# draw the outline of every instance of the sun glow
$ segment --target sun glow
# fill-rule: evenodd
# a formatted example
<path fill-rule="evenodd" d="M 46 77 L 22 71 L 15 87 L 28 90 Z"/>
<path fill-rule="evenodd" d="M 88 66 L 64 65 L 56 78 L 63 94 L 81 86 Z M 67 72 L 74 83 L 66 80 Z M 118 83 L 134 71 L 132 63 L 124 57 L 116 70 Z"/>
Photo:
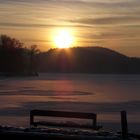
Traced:
<path fill-rule="evenodd" d="M 56 47 L 59 48 L 67 48 L 72 47 L 72 46 L 74 42 L 74 38 L 72 34 L 72 31 L 68 29 L 61 29 L 57 31 L 54 36 L 53 41 Z"/>

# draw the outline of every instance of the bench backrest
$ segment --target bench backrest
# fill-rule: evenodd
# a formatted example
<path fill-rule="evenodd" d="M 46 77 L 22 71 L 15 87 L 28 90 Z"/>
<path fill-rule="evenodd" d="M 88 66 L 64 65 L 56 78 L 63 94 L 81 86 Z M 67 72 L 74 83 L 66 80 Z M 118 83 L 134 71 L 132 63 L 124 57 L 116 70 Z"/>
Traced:
<path fill-rule="evenodd" d="M 72 118 L 87 119 L 92 119 L 93 124 L 92 122 L 92 124 L 95 129 L 96 125 L 96 114 L 92 113 L 75 112 L 60 111 L 56 111 L 44 110 L 31 110 L 30 113 L 30 125 L 34 125 L 35 124 L 34 120 L 34 116 L 42 116 L 57 117 L 61 117 Z"/>

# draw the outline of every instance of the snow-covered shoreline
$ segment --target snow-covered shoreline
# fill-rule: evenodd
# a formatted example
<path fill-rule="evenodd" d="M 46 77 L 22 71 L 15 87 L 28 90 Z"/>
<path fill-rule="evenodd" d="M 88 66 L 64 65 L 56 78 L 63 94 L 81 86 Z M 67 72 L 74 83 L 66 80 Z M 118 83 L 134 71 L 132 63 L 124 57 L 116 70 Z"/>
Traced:
<path fill-rule="evenodd" d="M 32 139 L 37 140 L 52 139 L 63 140 L 67 139 L 69 140 L 73 139 L 80 140 L 117 140 L 121 140 L 123 139 L 121 135 L 122 134 L 118 132 L 118 133 L 109 132 L 102 130 L 97 130 L 99 131 L 93 130 L 82 129 L 68 128 L 56 128 L 52 127 L 40 128 L 32 128 L 16 127 L 4 126 L 0 126 L 0 137 L 4 138 L 5 139 L 12 139 L 16 140 L 23 139 Z M 140 135 L 138 134 L 129 133 L 128 136 L 127 140 L 138 140 L 140 139 Z"/>
<path fill-rule="evenodd" d="M 27 138 L 31 137 L 30 138 L 36 137 L 35 138 L 43 139 L 47 138 L 50 139 L 54 138 L 61 139 L 90 139 L 103 140 L 120 140 L 121 138 L 120 134 L 109 132 L 102 130 L 95 131 L 95 130 L 82 129 L 70 128 L 56 128 L 52 127 L 40 128 L 30 128 L 16 127 L 0 126 L 0 135 L 3 136 L 14 136 L 16 138 L 23 138 L 23 137 Z"/>

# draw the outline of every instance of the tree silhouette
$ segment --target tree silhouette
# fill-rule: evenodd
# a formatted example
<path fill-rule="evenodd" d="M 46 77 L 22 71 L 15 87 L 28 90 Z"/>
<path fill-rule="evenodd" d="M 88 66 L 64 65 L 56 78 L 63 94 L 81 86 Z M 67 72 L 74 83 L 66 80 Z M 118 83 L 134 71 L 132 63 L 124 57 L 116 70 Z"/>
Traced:
<path fill-rule="evenodd" d="M 32 74 L 37 71 L 36 70 L 35 68 L 37 67 L 36 64 L 36 55 L 39 51 L 36 45 L 32 45 L 29 49 L 25 47 L 23 43 L 22 44 L 19 40 L 12 38 L 11 38 L 6 35 L 1 35 L 0 38 L 0 72 L 7 73 L 9 75 L 23 75 Z"/>
<path fill-rule="evenodd" d="M 37 45 L 32 45 L 29 49 L 30 63 L 30 69 L 29 67 L 30 71 L 30 74 L 35 75 L 37 75 L 37 54 L 40 52 L 38 48 L 37 49 Z"/>
<path fill-rule="evenodd" d="M 12 49 L 19 48 L 23 48 L 23 45 L 25 45 L 18 40 L 13 38 L 8 37 L 10 36 L 5 35 L 1 35 L 1 38 L 0 36 L 1 39 L 0 40 L 1 44 L 0 42 L 1 47 L 7 49 L 5 48 L 10 49 L 11 49 L 14 48 Z"/>

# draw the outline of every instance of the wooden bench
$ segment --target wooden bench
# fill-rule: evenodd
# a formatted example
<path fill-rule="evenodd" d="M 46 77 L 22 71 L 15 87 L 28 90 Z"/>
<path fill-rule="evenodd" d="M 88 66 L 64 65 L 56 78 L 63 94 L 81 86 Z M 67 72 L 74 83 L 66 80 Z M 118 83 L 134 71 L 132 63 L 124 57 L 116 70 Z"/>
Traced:
<path fill-rule="evenodd" d="M 42 110 L 31 110 L 30 113 L 30 125 L 33 126 L 43 125 L 48 126 L 58 126 L 73 127 L 78 127 L 83 128 L 81 127 L 87 128 L 98 129 L 97 124 L 97 115 L 93 113 L 89 113 L 75 112 L 59 111 Z M 61 123 L 57 124 L 58 123 L 42 122 L 35 122 L 34 117 L 37 116 L 41 116 L 56 117 L 74 118 L 85 119 L 90 119 L 92 120 L 92 124 L 91 126 L 89 125 L 82 125 L 72 124 L 68 124 L 64 123 L 66 124 Z"/>

